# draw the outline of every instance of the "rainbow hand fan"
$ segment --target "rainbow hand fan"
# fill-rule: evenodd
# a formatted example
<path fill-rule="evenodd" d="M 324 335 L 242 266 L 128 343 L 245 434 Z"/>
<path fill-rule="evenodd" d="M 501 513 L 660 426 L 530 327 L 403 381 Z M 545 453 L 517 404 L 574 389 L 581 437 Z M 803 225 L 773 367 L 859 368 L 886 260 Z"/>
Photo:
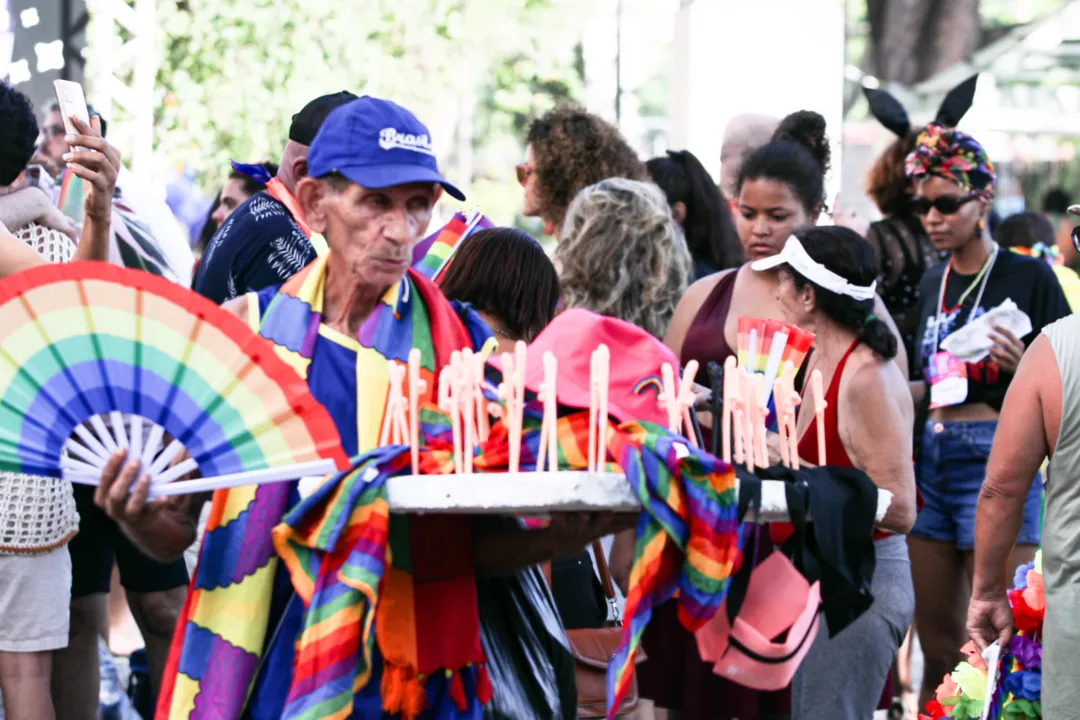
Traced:
<path fill-rule="evenodd" d="M 94 262 L 40 266 L 0 281 L 0 470 L 56 477 L 94 485 L 114 450 L 127 447 L 153 479 L 153 494 L 173 494 L 319 475 L 348 467 L 337 431 L 327 411 L 310 395 L 306 383 L 276 353 L 270 344 L 236 317 L 193 292 L 151 274 Z M 198 468 L 204 479 L 164 485 Z M 184 449 L 190 457 L 169 467 Z"/>

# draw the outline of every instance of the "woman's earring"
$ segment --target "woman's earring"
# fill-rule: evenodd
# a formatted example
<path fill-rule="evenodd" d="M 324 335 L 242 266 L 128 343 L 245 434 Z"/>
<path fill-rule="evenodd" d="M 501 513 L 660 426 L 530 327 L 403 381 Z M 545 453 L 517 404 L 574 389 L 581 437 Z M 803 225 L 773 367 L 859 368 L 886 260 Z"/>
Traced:
<path fill-rule="evenodd" d="M 977 224 L 977 230 L 979 234 L 982 234 L 985 228 L 985 217 L 980 217 Z"/>

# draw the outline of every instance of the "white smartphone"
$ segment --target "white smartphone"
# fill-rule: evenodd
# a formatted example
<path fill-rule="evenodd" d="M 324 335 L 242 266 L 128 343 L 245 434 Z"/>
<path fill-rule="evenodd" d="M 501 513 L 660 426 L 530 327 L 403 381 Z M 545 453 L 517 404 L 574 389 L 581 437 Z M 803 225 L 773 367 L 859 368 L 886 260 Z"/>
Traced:
<path fill-rule="evenodd" d="M 89 126 L 90 120 L 83 89 L 79 83 L 65 80 L 54 80 L 54 89 L 60 109 L 67 134 L 72 135 L 79 134 L 71 119 L 73 115 Z M 79 152 L 86 148 L 73 148 Z"/>

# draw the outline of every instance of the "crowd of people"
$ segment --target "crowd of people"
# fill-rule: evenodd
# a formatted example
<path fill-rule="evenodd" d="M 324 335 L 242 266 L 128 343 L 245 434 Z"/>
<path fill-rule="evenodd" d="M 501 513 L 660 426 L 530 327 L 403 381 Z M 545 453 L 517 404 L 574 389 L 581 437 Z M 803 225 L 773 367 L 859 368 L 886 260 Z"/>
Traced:
<path fill-rule="evenodd" d="M 1058 230 L 1039 213 L 1009 217 L 991 231 L 996 178 L 992 161 L 978 140 L 955 128 L 967 107 L 955 94 L 932 124 L 914 128 L 878 97 L 878 117 L 898 136 L 871 168 L 867 190 L 884 216 L 864 233 L 826 221 L 830 130 L 820 114 L 801 110 L 782 119 L 740 115 L 726 131 L 720 185 L 688 150 L 642 161 L 615 126 L 577 106 L 561 105 L 532 122 L 517 172 L 524 214 L 540 218 L 556 243 L 552 257 L 527 233 L 501 226 L 465 238 L 438 287 L 409 270 L 443 195 L 463 201 L 464 194 L 440 172 L 428 129 L 410 111 L 387 100 L 341 92 L 314 99 L 295 114 L 278 163 L 234 164 L 194 251 L 163 203 L 142 193 L 107 140 L 100 115 L 70 137 L 55 106 L 40 119 L 21 92 L 0 85 L 0 277 L 49 261 L 20 240 L 19 231 L 34 224 L 73 240 L 73 260 L 98 260 L 153 272 L 209 298 L 279 345 L 299 332 L 315 338 L 303 372 L 311 392 L 333 418 L 348 457 L 377 447 L 363 399 L 375 388 L 357 368 L 361 331 L 382 302 L 394 305 L 396 323 L 420 314 L 433 319 L 432 350 L 450 332 L 482 352 L 490 337 L 503 352 L 536 339 L 562 312 L 577 308 L 624 322 L 667 347 L 680 364 L 721 365 L 738 351 L 739 317 L 780 320 L 814 333 L 814 344 L 796 382 L 819 372 L 826 389 L 822 413 L 807 391 L 797 422 L 799 456 L 810 466 L 818 465 L 817 423 L 823 423 L 829 466 L 858 469 L 893 499 L 873 533 L 864 598 L 826 607 L 823 627 L 788 686 L 769 692 L 718 675 L 702 657 L 675 599 L 657 606 L 643 635 L 637 716 L 711 720 L 794 717 L 865 720 L 910 689 L 926 704 L 971 635 L 981 646 L 1009 636 L 1011 616 L 1005 592 L 1016 568 L 1031 562 L 1043 538 L 1043 460 L 1052 456 L 1046 481 L 1045 558 L 1047 613 L 1043 717 L 1068 718 L 1080 683 L 1065 656 L 1080 632 L 1071 612 L 1076 590 L 1075 494 L 1068 483 L 1077 465 L 1076 322 L 1070 315 L 1080 280 L 1065 263 Z M 292 688 L 305 609 L 268 534 L 303 497 L 295 482 L 258 496 L 259 527 L 205 532 L 211 497 L 198 494 L 148 502 L 147 477 L 121 453 L 114 455 L 96 488 L 47 479 L 4 475 L 0 498 L 0 689 L 8 718 L 90 720 L 98 711 L 98 642 L 110 632 L 107 605 L 114 565 L 146 646 L 155 717 L 302 718 Z M 380 623 L 365 682 L 356 682 L 350 707 L 334 717 L 575 717 L 574 660 L 565 632 L 606 626 L 612 611 L 596 565 L 603 560 L 624 597 L 633 594 L 637 519 L 602 513 L 557 513 L 543 530 L 495 520 L 468 524 L 487 665 L 398 687 L 393 643 Z M 250 548 L 268 579 L 236 636 L 221 629 L 233 616 L 195 620 L 184 598 L 224 571 L 238 542 Z M 967 363 L 944 349 L 945 340 L 1009 299 L 1031 320 L 1027 335 L 995 327 L 987 356 Z M 776 523 L 754 535 L 759 558 L 786 544 L 792 529 Z M 917 634 L 925 659 L 923 686 L 909 689 L 911 633 Z M 698 417 L 706 433 L 716 421 L 702 405 Z M 428 637 L 417 640 L 432 653 L 450 652 Z"/>

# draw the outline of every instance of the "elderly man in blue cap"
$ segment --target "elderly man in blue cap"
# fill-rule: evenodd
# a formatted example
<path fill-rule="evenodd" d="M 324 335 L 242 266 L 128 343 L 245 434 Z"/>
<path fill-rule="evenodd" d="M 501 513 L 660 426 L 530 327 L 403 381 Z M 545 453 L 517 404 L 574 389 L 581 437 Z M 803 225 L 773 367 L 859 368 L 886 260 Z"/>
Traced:
<path fill-rule="evenodd" d="M 611 516 L 581 516 L 534 534 L 532 544 L 504 543 L 505 535 L 521 531 L 503 526 L 471 526 L 467 517 L 440 521 L 465 524 L 420 531 L 429 518 L 408 519 L 409 578 L 388 563 L 380 584 L 371 665 L 361 661 L 336 683 L 312 668 L 297 654 L 301 637 L 311 639 L 312 621 L 277 554 L 269 533 L 301 499 L 298 482 L 216 492 L 192 589 L 174 643 L 158 705 L 158 718 L 383 717 L 385 713 L 407 717 L 481 718 L 483 701 L 490 696 L 479 635 L 474 576 L 503 573 L 581 549 L 591 540 L 615 530 Z M 354 456 L 377 448 L 385 402 L 387 357 L 401 359 L 412 345 L 422 345 L 423 367 L 437 371 L 452 351 L 470 345 L 477 351 L 491 333 L 473 311 L 449 304 L 431 283 L 410 268 L 413 248 L 425 234 L 434 206 L 443 191 L 461 200 L 464 195 L 440 174 L 428 130 L 410 112 L 392 102 L 364 96 L 331 112 L 310 148 L 308 177 L 297 183 L 297 200 L 312 231 L 323 235 L 330 250 L 284 284 L 241 297 L 224 305 L 285 352 L 333 417 L 346 454 Z M 149 480 L 119 454 L 107 465 L 95 499 L 145 552 L 162 560 L 179 557 L 195 536 L 195 522 L 204 498 L 147 502 Z M 402 635 L 423 654 L 437 655 L 445 672 L 402 674 L 395 648 Z M 340 626 L 317 652 L 344 653 L 340 662 L 357 663 L 358 651 L 346 642 L 360 620 Z M 422 624 L 384 628 L 390 616 L 424 618 Z M 408 611 L 391 601 L 405 582 Z"/>

